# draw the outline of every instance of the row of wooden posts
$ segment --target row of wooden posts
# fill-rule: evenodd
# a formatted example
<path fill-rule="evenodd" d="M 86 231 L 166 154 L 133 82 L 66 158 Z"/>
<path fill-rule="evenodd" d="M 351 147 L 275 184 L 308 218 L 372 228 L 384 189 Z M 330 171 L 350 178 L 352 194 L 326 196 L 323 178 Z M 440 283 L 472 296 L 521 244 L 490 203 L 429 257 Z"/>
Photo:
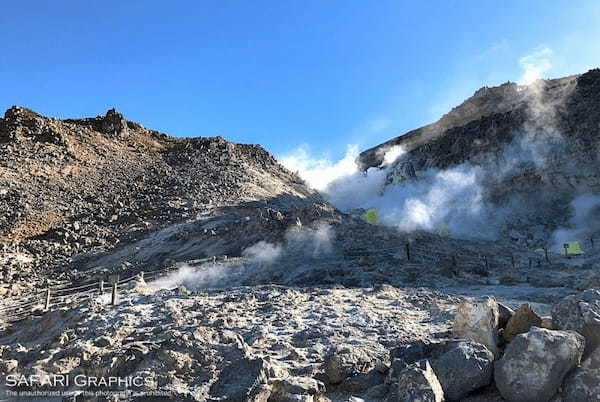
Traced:
<path fill-rule="evenodd" d="M 18 321 L 24 318 L 24 314 L 31 315 L 31 309 L 42 304 L 45 311 L 49 311 L 53 305 L 59 305 L 68 304 L 72 302 L 71 298 L 88 297 L 96 294 L 104 295 L 108 284 L 110 284 L 110 305 L 116 305 L 119 301 L 119 285 L 123 285 L 133 280 L 137 279 L 143 282 L 145 280 L 154 280 L 162 276 L 167 274 L 177 267 L 147 272 L 142 271 L 130 277 L 121 280 L 119 275 L 113 275 L 109 276 L 108 280 L 102 279 L 97 282 L 86 283 L 81 285 L 62 283 L 52 285 L 48 282 L 45 289 L 38 293 L 22 297 L 20 301 L 16 300 L 13 305 L 4 305 L 0 303 L 0 322 L 4 321 L 9 322 Z M 218 257 L 214 256 L 206 260 L 216 263 Z M 227 256 L 223 256 L 223 260 L 227 260 Z"/>
<path fill-rule="evenodd" d="M 111 300 L 110 304 L 114 305 L 118 304 L 118 287 L 120 276 L 116 275 L 110 279 L 111 289 Z M 45 293 L 45 311 L 50 309 L 51 298 L 52 292 L 50 287 L 48 286 Z M 105 290 L 105 282 L 103 278 L 99 282 L 99 291 L 100 295 L 103 295 Z M 140 281 L 144 281 L 144 273 L 142 270 L 138 275 Z"/>

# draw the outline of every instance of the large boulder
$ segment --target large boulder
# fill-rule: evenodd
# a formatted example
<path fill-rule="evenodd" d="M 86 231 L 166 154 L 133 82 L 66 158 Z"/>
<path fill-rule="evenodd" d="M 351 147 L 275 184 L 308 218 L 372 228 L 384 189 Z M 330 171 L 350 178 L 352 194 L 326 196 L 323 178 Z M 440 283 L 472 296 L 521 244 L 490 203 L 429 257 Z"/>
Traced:
<path fill-rule="evenodd" d="M 541 327 L 542 325 L 542 319 L 533 309 L 530 304 L 524 304 L 516 311 L 508 321 L 502 335 L 506 342 L 511 342 L 516 335 L 528 332 L 532 326 Z"/>
<path fill-rule="evenodd" d="M 210 391 L 212 395 L 215 395 L 224 400 L 237 401 L 251 401 L 255 402 L 267 400 L 270 394 L 270 389 L 268 385 L 269 369 L 269 365 L 267 361 L 261 358 L 251 358 L 248 355 L 233 361 L 222 370 L 221 375 L 211 386 Z"/>
<path fill-rule="evenodd" d="M 443 389 L 445 397 L 451 400 L 460 400 L 472 391 L 486 386 L 491 383 L 493 375 L 493 366 L 494 356 L 484 345 L 470 341 L 460 341 L 451 345 L 450 349 L 438 357 L 431 360 L 431 365 Z"/>
<path fill-rule="evenodd" d="M 592 369 L 580 368 L 577 369 L 565 379 L 562 394 L 563 402 L 599 401 L 600 401 L 600 369 Z"/>
<path fill-rule="evenodd" d="M 269 397 L 269 402 L 281 402 L 305 400 L 312 400 L 325 392 L 325 387 L 323 383 L 315 379 L 308 377 L 290 377 L 283 379 L 278 379 L 271 382 L 272 392 Z"/>
<path fill-rule="evenodd" d="M 424 360 L 431 356 L 433 347 L 431 342 L 424 340 L 417 340 L 413 342 L 400 345 L 390 350 L 390 354 L 391 366 L 388 372 L 388 382 L 396 382 L 398 374 L 410 365 L 420 360 Z"/>
<path fill-rule="evenodd" d="M 586 343 L 586 348 L 584 353 L 584 357 L 589 356 L 600 344 L 600 291 L 596 289 L 589 289 L 579 294 L 568 296 L 555 305 L 552 311 L 552 316 L 554 328 L 562 330 L 574 330 L 584 336 Z"/>
<path fill-rule="evenodd" d="M 566 374 L 579 364 L 585 345 L 585 340 L 581 335 L 573 331 L 554 331 L 533 327 L 528 333 L 517 335 L 507 347 L 504 355 L 495 365 L 494 378 L 498 389 L 504 398 L 510 401 L 535 402 L 541 402 L 550 400 L 561 384 Z"/>
<path fill-rule="evenodd" d="M 466 338 L 482 344 L 497 357 L 499 350 L 498 351 L 499 338 L 498 334 L 499 326 L 499 309 L 495 298 L 487 296 L 479 299 L 465 299 L 459 305 L 455 316 L 453 330 L 454 335 L 460 338 Z"/>
<path fill-rule="evenodd" d="M 350 393 L 360 393 L 364 392 L 369 389 L 384 383 L 386 376 L 379 371 L 374 369 L 370 371 L 371 372 L 358 374 L 347 378 L 343 381 L 339 388 L 341 390 Z"/>
<path fill-rule="evenodd" d="M 442 387 L 428 361 L 420 361 L 409 366 L 399 373 L 397 387 L 397 401 L 406 402 L 441 402 L 445 399 Z"/>
<path fill-rule="evenodd" d="M 367 351 L 357 347 L 341 345 L 336 345 L 329 350 L 326 355 L 324 361 L 324 370 L 327 377 L 331 384 L 338 384 L 348 377 L 367 372 L 375 366 L 378 361 Z"/>

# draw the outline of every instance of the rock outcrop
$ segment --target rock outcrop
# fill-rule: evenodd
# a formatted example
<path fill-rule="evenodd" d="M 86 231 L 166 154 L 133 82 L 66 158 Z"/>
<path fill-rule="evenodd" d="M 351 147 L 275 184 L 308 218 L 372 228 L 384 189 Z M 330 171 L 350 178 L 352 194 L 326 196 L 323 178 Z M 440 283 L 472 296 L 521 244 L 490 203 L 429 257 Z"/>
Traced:
<path fill-rule="evenodd" d="M 398 377 L 397 390 L 398 401 L 407 402 L 413 401 L 432 402 L 440 402 L 444 401 L 444 395 L 442 387 L 437 378 L 428 361 L 416 363 L 409 366 L 399 373 Z"/>
<path fill-rule="evenodd" d="M 454 322 L 453 332 L 455 336 L 473 340 L 484 345 L 490 351 L 497 357 L 499 351 L 498 347 L 499 341 L 498 331 L 499 329 L 499 312 L 497 303 L 495 299 L 491 297 L 486 297 L 478 299 L 468 299 L 464 301 L 459 305 Z"/>
<path fill-rule="evenodd" d="M 584 357 L 588 356 L 597 349 L 600 344 L 600 291 L 596 289 L 589 289 L 579 294 L 570 296 L 565 298 L 555 305 L 552 311 L 552 317 L 554 328 L 562 330 L 571 330 L 576 331 L 585 337 L 586 345 Z"/>
<path fill-rule="evenodd" d="M 528 333 L 517 335 L 507 347 L 503 357 L 495 363 L 494 379 L 497 387 L 504 398 L 510 401 L 531 402 L 549 401 L 558 390 L 568 372 L 573 369 L 579 364 L 585 345 L 584 337 L 573 331 L 554 331 L 533 327 Z"/>
<path fill-rule="evenodd" d="M 357 161 L 363 170 L 374 168 L 386 169 L 387 178 L 381 192 L 385 193 L 387 185 L 405 185 L 409 180 L 416 189 L 431 186 L 432 178 L 450 169 L 469 172 L 476 182 L 479 202 L 492 210 L 506 206 L 510 211 L 501 223 L 495 222 L 497 235 L 508 239 L 513 230 L 519 233 L 518 241 L 534 249 L 541 247 L 551 240 L 552 231 L 568 223 L 570 202 L 580 195 L 597 192 L 600 185 L 600 176 L 597 172 L 599 149 L 597 139 L 600 132 L 600 68 L 583 74 L 551 80 L 541 80 L 526 86 L 509 83 L 493 88 L 483 88 L 435 123 L 411 131 L 361 153 Z M 395 162 L 385 161 L 385 154 L 394 147 L 402 147 L 402 152 Z M 390 189 L 390 197 L 396 192 Z"/>
<path fill-rule="evenodd" d="M 49 277 L 67 279 L 66 275 L 56 271 L 69 270 L 67 266 L 74 256 L 92 251 L 108 250 L 165 227 L 187 221 L 216 208 L 235 205 L 265 207 L 265 218 L 268 214 L 280 223 L 286 210 L 307 208 L 324 203 L 316 193 L 305 186 L 298 177 L 281 166 L 275 158 L 258 145 L 235 144 L 218 137 L 174 138 L 129 121 L 114 109 L 94 118 L 60 120 L 43 116 L 26 108 L 15 106 L 6 111 L 4 118 L 0 118 L 0 211 L 0 264 L 8 268 L 0 274 L 0 282 L 26 287 L 45 282 Z M 4 290 L 0 285 L 0 292 L 13 293 L 11 289 Z"/>
<path fill-rule="evenodd" d="M 483 387 L 487 386 L 492 382 L 493 374 L 493 366 L 494 356 L 484 345 L 470 341 L 460 341 L 455 343 L 450 343 L 449 349 L 438 357 L 431 359 L 431 365 L 442 387 L 445 397 L 450 400 L 460 400 L 472 392 Z"/>

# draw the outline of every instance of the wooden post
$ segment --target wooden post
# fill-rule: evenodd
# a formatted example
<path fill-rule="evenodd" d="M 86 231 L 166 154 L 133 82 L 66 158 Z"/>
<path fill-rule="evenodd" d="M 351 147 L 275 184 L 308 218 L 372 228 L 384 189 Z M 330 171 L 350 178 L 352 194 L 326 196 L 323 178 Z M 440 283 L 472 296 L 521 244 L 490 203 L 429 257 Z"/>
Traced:
<path fill-rule="evenodd" d="M 489 270 L 489 266 L 487 256 L 484 256 L 484 260 L 486 271 Z"/>
<path fill-rule="evenodd" d="M 565 257 L 568 257 L 568 244 L 564 243 L 566 244 L 563 244 L 563 245 L 565 252 Z"/>
<path fill-rule="evenodd" d="M 50 302 L 51 296 L 50 287 L 48 286 L 46 290 L 45 307 L 46 312 L 48 309 L 49 311 L 50 306 Z"/>
<path fill-rule="evenodd" d="M 144 282 L 144 271 L 140 271 L 139 276 L 139 278 L 140 282 Z"/>
<path fill-rule="evenodd" d="M 545 254 L 545 258 L 547 263 L 550 263 L 548 253 L 548 249 L 546 248 L 544 248 Z"/>
<path fill-rule="evenodd" d="M 118 275 L 112 284 L 111 301 L 111 305 L 116 305 L 118 300 L 117 301 L 118 295 L 117 293 L 118 287 L 119 276 Z"/>
<path fill-rule="evenodd" d="M 104 281 L 102 278 L 99 283 L 99 289 L 100 295 L 103 295 L 104 293 Z"/>
<path fill-rule="evenodd" d="M 529 268 L 531 271 L 532 267 L 532 258 L 529 258 Z"/>
<path fill-rule="evenodd" d="M 515 262 L 514 255 L 511 255 L 511 263 L 513 270 L 515 267 Z"/>
<path fill-rule="evenodd" d="M 408 261 L 410 261 L 410 243 L 406 243 L 406 247 L 405 245 L 406 251 L 406 256 Z"/>
<path fill-rule="evenodd" d="M 590 240 L 592 251 L 594 248 L 594 240 L 592 235 L 590 238 Z"/>
<path fill-rule="evenodd" d="M 213 264 L 216 264 L 216 256 L 213 256 Z"/>

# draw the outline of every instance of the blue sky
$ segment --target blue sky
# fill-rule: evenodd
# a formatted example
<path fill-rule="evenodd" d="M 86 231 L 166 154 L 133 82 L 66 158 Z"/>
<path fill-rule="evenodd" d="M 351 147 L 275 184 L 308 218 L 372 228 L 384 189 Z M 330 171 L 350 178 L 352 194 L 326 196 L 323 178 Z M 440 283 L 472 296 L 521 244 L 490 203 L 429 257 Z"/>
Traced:
<path fill-rule="evenodd" d="M 6 1 L 0 14 L 0 107 L 5 109 L 14 104 L 27 106 L 43 114 L 62 118 L 95 116 L 114 106 L 131 120 L 177 136 L 221 135 L 236 142 L 259 143 L 279 156 L 287 153 L 303 145 L 314 154 L 340 158 L 350 143 L 364 149 L 434 120 L 484 85 L 494 85 L 522 79 L 528 59 L 543 76 L 556 77 L 600 66 L 600 5 L 595 1 L 393 1 L 317 0 L 223 1 L 74 1 Z"/>

